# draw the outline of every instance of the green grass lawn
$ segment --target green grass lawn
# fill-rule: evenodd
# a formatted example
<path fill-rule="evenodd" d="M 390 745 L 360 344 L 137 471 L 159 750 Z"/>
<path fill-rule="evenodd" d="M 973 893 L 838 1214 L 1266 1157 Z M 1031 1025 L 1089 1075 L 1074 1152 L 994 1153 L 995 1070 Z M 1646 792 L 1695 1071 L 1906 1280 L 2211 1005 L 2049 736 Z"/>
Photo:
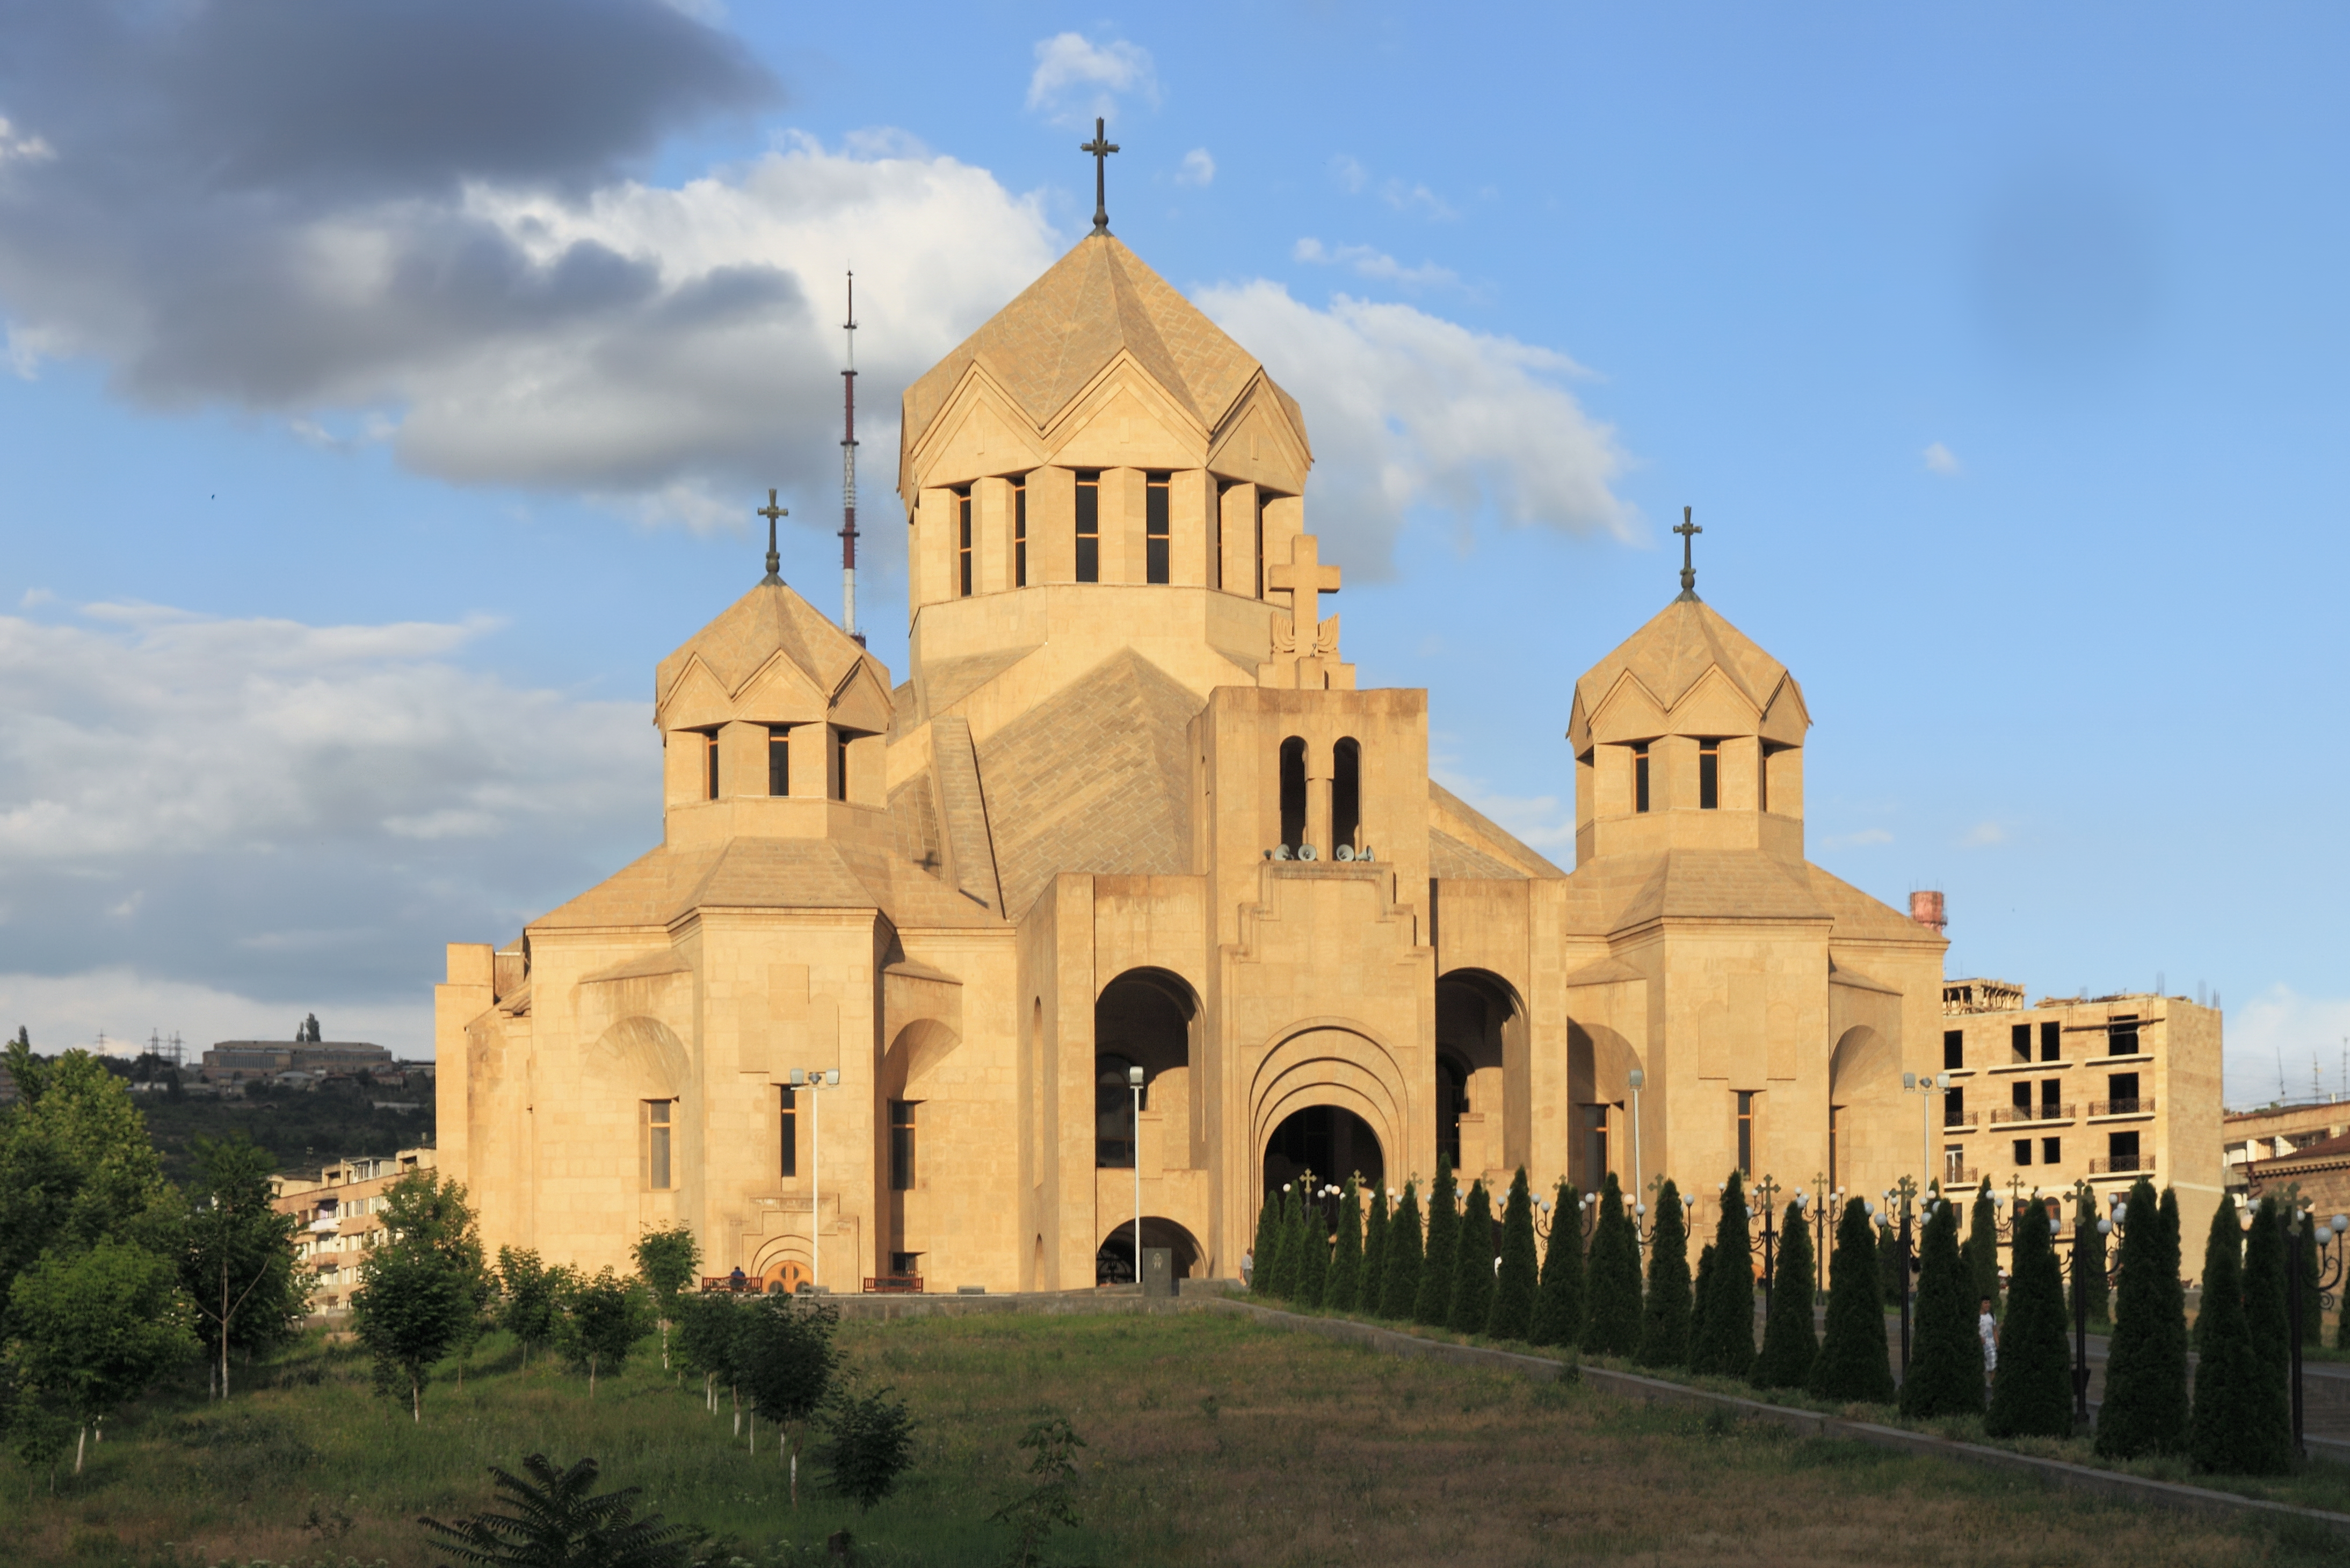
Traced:
<path fill-rule="evenodd" d="M 921 1419 L 916 1469 L 900 1493 L 862 1518 L 807 1483 L 795 1513 L 772 1432 L 762 1428 L 756 1454 L 646 1354 L 588 1398 L 584 1379 L 551 1364 L 519 1369 L 510 1343 L 485 1345 L 461 1390 L 447 1379 L 429 1389 L 421 1427 L 400 1402 L 371 1397 L 365 1362 L 315 1335 L 223 1407 L 204 1402 L 200 1376 L 120 1418 L 79 1480 L 0 1467 L 0 1557 L 13 1563 L 430 1563 L 414 1516 L 461 1514 L 490 1501 L 486 1467 L 543 1450 L 560 1462 L 595 1455 L 608 1484 L 643 1487 L 647 1506 L 713 1533 L 751 1563 L 819 1561 L 829 1531 L 852 1528 L 866 1563 L 999 1564 L 1010 1540 L 987 1516 L 1024 1484 L 1018 1436 L 1043 1414 L 1063 1413 L 1089 1441 L 1077 1501 L 1086 1524 L 1056 1541 L 1048 1561 L 1068 1564 L 1526 1564 L 1590 1561 L 1659 1563 L 2203 1564 L 2340 1563 L 2341 1542 L 2295 1526 L 2179 1514 L 2043 1488 L 2030 1480 L 1602 1396 L 1586 1388 L 1397 1358 L 1217 1314 L 1172 1316 L 948 1317 L 842 1327 L 849 1364 L 867 1380 L 892 1384 Z"/>

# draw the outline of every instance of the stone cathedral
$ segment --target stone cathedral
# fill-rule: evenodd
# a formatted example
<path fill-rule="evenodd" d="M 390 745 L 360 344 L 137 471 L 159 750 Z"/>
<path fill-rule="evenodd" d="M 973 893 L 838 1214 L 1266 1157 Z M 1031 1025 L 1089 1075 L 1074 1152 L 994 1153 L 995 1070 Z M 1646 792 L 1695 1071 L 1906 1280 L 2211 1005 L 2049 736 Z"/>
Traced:
<path fill-rule="evenodd" d="M 1359 689 L 1326 598 L 1341 586 L 1309 530 L 1310 410 L 1103 227 L 903 393 L 899 486 L 909 522 L 910 670 L 903 681 L 772 573 L 681 645 L 654 672 L 654 719 L 665 748 L 663 841 L 502 946 L 452 944 L 436 1006 L 441 1168 L 472 1189 L 487 1243 L 533 1246 L 551 1261 L 621 1265 L 644 1227 L 690 1224 L 709 1272 L 848 1292 L 886 1276 L 920 1276 L 928 1291 L 1068 1289 L 1129 1276 L 1138 1178 L 1144 1246 L 1171 1249 L 1178 1275 L 1234 1276 L 1264 1189 L 1303 1170 L 1400 1185 L 1451 1161 L 1462 1178 L 1640 1186 L 1665 1173 L 1706 1194 L 1731 1168 L 1872 1192 L 1922 1166 L 1920 1107 L 1901 1079 L 1942 1066 L 1941 936 L 1805 861 L 1804 757 L 1810 716 L 1795 677 L 1683 584 L 1681 594 L 1578 677 L 1525 683 L 1530 745 L 1565 731 L 1577 815 L 1572 871 L 1547 861 L 1430 778 L 1426 691 Z"/>

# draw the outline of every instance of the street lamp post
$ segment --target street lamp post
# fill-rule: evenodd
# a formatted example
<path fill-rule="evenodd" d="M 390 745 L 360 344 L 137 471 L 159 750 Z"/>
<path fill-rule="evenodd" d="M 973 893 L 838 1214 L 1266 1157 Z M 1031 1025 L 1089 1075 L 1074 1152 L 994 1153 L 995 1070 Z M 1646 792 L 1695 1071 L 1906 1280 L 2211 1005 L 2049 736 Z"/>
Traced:
<path fill-rule="evenodd" d="M 1632 1132 L 1634 1160 L 1632 1187 L 1637 1206 L 1643 1179 L 1640 1154 L 1641 1122 L 1640 1105 L 1640 1092 L 1644 1085 L 1645 1075 L 1642 1069 L 1635 1067 L 1628 1071 L 1627 1082 L 1632 1096 Z"/>
<path fill-rule="evenodd" d="M 1950 1074 L 1946 1071 L 1925 1076 L 1911 1073 L 1903 1074 L 1903 1091 L 1918 1095 L 1921 1102 L 1921 1176 L 1932 1170 L 1930 1120 L 1934 1095 L 1949 1090 L 1950 1084 Z"/>
<path fill-rule="evenodd" d="M 1143 1289 L 1142 1217 L 1139 1164 L 1139 1117 L 1146 1071 L 1139 1065 L 1129 1065 L 1128 1076 L 1133 1100 L 1133 1198 L 1134 1201 L 1133 1242 L 1135 1278 L 1139 1292 Z"/>
<path fill-rule="evenodd" d="M 2317 1223 L 2316 1216 L 2298 1202 L 2288 1212 L 2286 1227 L 2289 1330 L 2293 1428 L 2296 1453 L 2303 1460 L 2308 1457 L 2303 1434 L 2303 1226 L 2314 1226 L 2314 1274 L 2311 1282 L 2322 1294 L 2341 1282 L 2344 1261 L 2343 1234 L 2350 1229 L 2350 1216 L 2335 1214 L 2329 1224 Z"/>
<path fill-rule="evenodd" d="M 1888 1203 L 1898 1200 L 1899 1221 L 1897 1244 L 1900 1286 L 1900 1345 L 1902 1376 L 1906 1379 L 1910 1360 L 1912 1316 L 1913 1206 L 1919 1191 L 1914 1179 L 1905 1174 L 1887 1194 Z"/>
<path fill-rule="evenodd" d="M 2087 1431 L 2089 1421 L 2086 1395 L 2090 1377 L 2086 1354 L 2088 1305 L 2085 1270 L 2088 1265 L 2088 1249 L 2085 1239 L 2091 1227 L 2084 1214 L 2095 1215 L 2095 1194 L 2087 1179 L 2078 1179 L 2072 1189 L 2074 1209 L 2071 1270 L 2075 1335 L 2075 1357 L 2073 1377 L 2075 1398 L 2074 1423 L 2076 1433 Z M 2110 1233 L 2111 1221 L 2098 1216 L 2094 1225 L 2100 1236 Z"/>
<path fill-rule="evenodd" d="M 1825 1172 L 1815 1173 L 1814 1189 L 1818 1200 L 1807 1210 L 1819 1233 L 1819 1241 L 1814 1250 L 1814 1267 L 1816 1278 L 1814 1282 L 1815 1303 L 1825 1298 L 1829 1279 L 1826 1238 L 1831 1211 L 1841 1204 L 1841 1193 L 1831 1190 Z"/>
<path fill-rule="evenodd" d="M 812 1094 L 810 1248 L 811 1255 L 811 1286 L 821 1289 L 820 1204 L 821 1119 L 821 1094 Z M 789 1076 L 795 1089 L 805 1087 L 814 1091 L 838 1086 L 841 1078 L 837 1069 L 793 1069 Z"/>
<path fill-rule="evenodd" d="M 1762 1251 L 1763 1299 L 1766 1314 L 1770 1304 L 1774 1275 L 1774 1256 L 1776 1234 L 1773 1224 L 1776 1198 L 1780 1189 L 1774 1179 L 1767 1173 L 1752 1189 L 1753 1200 L 1759 1201 L 1762 1210 L 1762 1230 L 1759 1240 Z"/>

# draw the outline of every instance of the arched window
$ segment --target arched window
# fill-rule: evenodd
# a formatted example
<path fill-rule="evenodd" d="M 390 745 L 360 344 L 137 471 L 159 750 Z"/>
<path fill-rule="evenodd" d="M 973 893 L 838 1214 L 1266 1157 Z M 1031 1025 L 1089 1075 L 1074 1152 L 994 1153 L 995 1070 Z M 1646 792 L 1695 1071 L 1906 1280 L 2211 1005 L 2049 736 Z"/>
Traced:
<path fill-rule="evenodd" d="M 1280 843 L 1294 853 L 1304 841 L 1306 819 L 1305 743 L 1302 738 L 1293 736 L 1283 741 L 1279 755 Z"/>
<path fill-rule="evenodd" d="M 1352 852 L 1360 848 L 1360 746 L 1353 738 L 1343 738 L 1335 744 L 1332 778 L 1332 832 L 1334 858 L 1347 857 L 1340 851 Z"/>

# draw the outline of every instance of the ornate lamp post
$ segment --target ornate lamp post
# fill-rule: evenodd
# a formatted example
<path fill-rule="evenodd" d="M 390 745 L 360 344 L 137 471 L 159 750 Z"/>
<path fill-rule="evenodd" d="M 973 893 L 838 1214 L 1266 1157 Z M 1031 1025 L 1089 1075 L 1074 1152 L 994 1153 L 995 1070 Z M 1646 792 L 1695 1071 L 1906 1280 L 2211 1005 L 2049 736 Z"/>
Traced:
<path fill-rule="evenodd" d="M 2095 1194 L 2086 1178 L 2077 1179 L 2071 1190 L 2075 1209 L 2070 1272 L 2074 1302 L 2075 1356 L 2073 1377 L 2075 1398 L 2074 1423 L 2076 1432 L 2086 1432 L 2089 1420 L 2086 1397 L 2090 1375 L 2086 1355 L 2087 1322 L 2087 1295 L 2084 1276 L 2089 1262 L 2082 1233 L 2085 1227 L 2078 1216 L 2085 1210 L 2094 1213 Z M 2100 1236 L 2111 1233 L 2112 1221 L 2100 1216 L 2095 1226 Z"/>
<path fill-rule="evenodd" d="M 2344 1233 L 2350 1231 L 2350 1215 L 2334 1215 L 2329 1223 L 2321 1223 L 2304 1204 L 2296 1202 L 2289 1211 L 2286 1224 L 2289 1327 L 2293 1428 L 2297 1457 L 2307 1459 L 2303 1430 L 2303 1227 L 2314 1226 L 2314 1276 L 2309 1282 L 2320 1292 L 2321 1310 L 2324 1294 L 2342 1282 L 2344 1265 Z"/>
<path fill-rule="evenodd" d="M 820 1204 L 821 1123 L 821 1094 L 812 1094 L 810 1251 L 811 1255 L 811 1286 L 821 1289 Z M 837 1069 L 793 1069 L 789 1075 L 793 1088 L 813 1091 L 840 1086 L 840 1075 Z"/>
<path fill-rule="evenodd" d="M 1752 1187 L 1748 1216 L 1753 1217 L 1755 1204 L 1759 1201 L 1762 1224 L 1761 1235 L 1750 1242 L 1751 1246 L 1759 1246 L 1762 1267 L 1762 1275 L 1764 1307 L 1767 1314 L 1773 1284 L 1776 1232 L 1774 1226 L 1776 1199 L 1781 1189 L 1768 1173 Z"/>
<path fill-rule="evenodd" d="M 1900 1347 L 1902 1376 L 1906 1378 L 1909 1363 L 1911 1341 L 1912 1295 L 1911 1279 L 1913 1253 L 1912 1215 L 1918 1190 L 1913 1178 L 1904 1175 L 1886 1195 L 1888 1207 L 1898 1200 L 1899 1220 L 1897 1245 L 1900 1286 Z"/>

